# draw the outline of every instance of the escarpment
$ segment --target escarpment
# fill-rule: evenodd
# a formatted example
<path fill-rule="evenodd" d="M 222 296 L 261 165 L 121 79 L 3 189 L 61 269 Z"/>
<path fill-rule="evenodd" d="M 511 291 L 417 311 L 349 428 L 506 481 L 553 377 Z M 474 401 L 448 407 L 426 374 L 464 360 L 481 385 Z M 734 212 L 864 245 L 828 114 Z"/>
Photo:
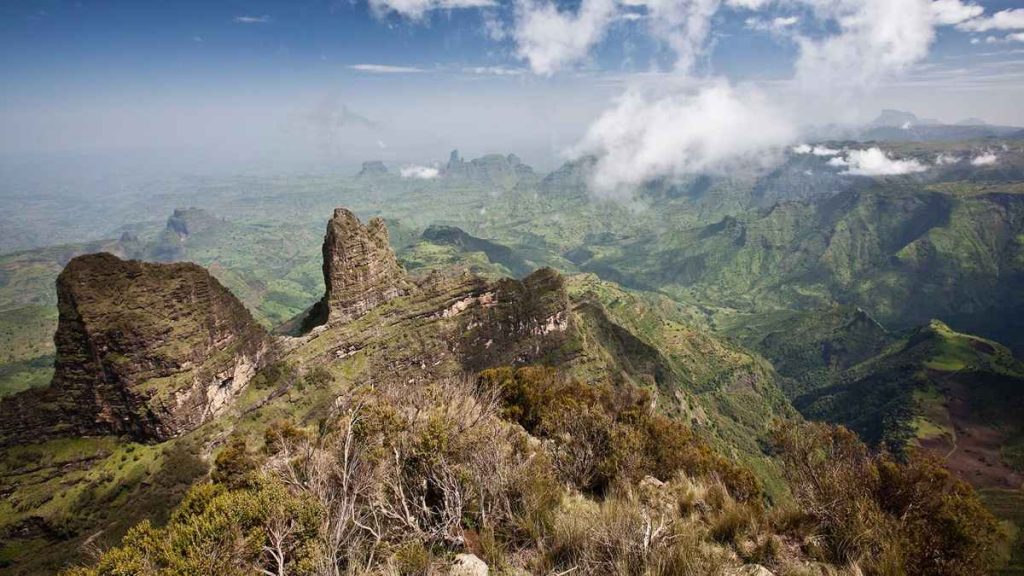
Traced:
<path fill-rule="evenodd" d="M 241 391 L 264 360 L 270 346 L 269 337 L 237 299 L 202 267 L 190 263 L 158 264 L 122 260 L 107 253 L 80 256 L 70 261 L 57 280 L 59 319 L 55 337 L 56 357 L 54 378 L 47 389 L 31 390 L 0 402 L 0 442 L 10 443 L 44 436 L 118 434 L 142 441 L 161 441 L 193 429 L 223 411 L 233 397 Z"/>

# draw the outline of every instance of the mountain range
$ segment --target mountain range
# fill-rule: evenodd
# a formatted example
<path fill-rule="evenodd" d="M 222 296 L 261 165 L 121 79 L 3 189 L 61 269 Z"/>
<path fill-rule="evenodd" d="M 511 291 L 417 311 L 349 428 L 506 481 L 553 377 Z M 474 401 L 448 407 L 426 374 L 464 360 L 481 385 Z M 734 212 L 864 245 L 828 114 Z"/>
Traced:
<path fill-rule="evenodd" d="M 403 176 L 377 161 L 339 182 L 306 182 L 303 192 L 266 192 L 247 207 L 230 185 L 197 208 L 176 208 L 165 221 L 132 224 L 110 239 L 0 255 L 0 490 L 3 494 L 0 561 L 17 573 L 45 573 L 82 560 L 82 547 L 116 547 L 87 573 L 116 573 L 121 558 L 156 558 L 156 545 L 190 522 L 213 522 L 195 498 L 265 498 L 287 470 L 274 445 L 309 451 L 355 425 L 344 410 L 371 409 L 377 435 L 397 426 L 401 443 L 374 435 L 366 459 L 382 446 L 401 447 L 399 469 L 449 473 L 421 497 L 438 499 L 442 486 L 489 490 L 475 475 L 510 474 L 509 462 L 539 462 L 561 488 L 515 488 L 525 494 L 558 493 L 530 538 L 512 535 L 510 520 L 488 520 L 489 500 L 467 504 L 463 519 L 437 524 L 449 504 L 429 504 L 416 526 L 441 530 L 370 546 L 388 566 L 399 566 L 411 545 L 427 564 L 470 553 L 499 570 L 569 569 L 580 555 L 611 553 L 571 547 L 563 522 L 618 506 L 639 518 L 652 514 L 651 500 L 690 490 L 695 508 L 665 516 L 676 541 L 702 542 L 690 558 L 721 570 L 834 573 L 848 568 L 836 526 L 815 512 L 812 491 L 792 466 L 802 449 L 788 427 L 825 421 L 857 436 L 804 427 L 803 436 L 850 453 L 847 463 L 886 481 L 876 487 L 842 485 L 843 498 L 878 516 L 843 520 L 889 523 L 907 541 L 888 551 L 880 541 L 857 549 L 856 561 L 869 573 L 884 573 L 877 559 L 900 556 L 905 572 L 928 573 L 916 526 L 884 483 L 938 481 L 930 492 L 982 503 L 1002 521 L 1009 539 L 972 541 L 993 565 L 1019 566 L 1024 428 L 1019 417 L 1023 380 L 1020 293 L 1024 279 L 1024 149 L 1018 139 L 871 142 L 832 140 L 789 151 L 772 170 L 649 182 L 628 199 L 594 197 L 587 187 L 595 159 L 577 159 L 541 175 L 510 154 L 466 161 L 456 152 L 428 178 Z M 485 422 L 508 457 L 487 469 L 455 447 L 472 440 L 467 422 Z M 922 168 L 904 174 L 852 175 L 853 152 L 870 149 Z M 997 532 L 978 503 L 956 533 Z M 426 459 L 417 442 L 428 441 L 457 468 Z M 568 399 L 580 418 L 578 427 L 558 414 Z M 162 527 L 138 540 L 143 520 Z M 684 554 L 665 542 L 656 554 Z M 880 129 L 906 115 L 884 114 Z M 431 421 L 438 405 L 450 416 Z M 252 529 L 270 530 L 261 515 Z M 927 454 L 945 467 L 928 469 Z M 320 217 L 332 212 L 325 235 Z"/>

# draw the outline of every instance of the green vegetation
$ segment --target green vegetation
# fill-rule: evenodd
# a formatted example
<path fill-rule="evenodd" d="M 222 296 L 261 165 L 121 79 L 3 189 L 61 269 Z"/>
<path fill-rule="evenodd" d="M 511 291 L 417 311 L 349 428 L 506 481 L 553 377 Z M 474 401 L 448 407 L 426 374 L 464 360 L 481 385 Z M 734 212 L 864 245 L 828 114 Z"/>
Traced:
<path fill-rule="evenodd" d="M 423 181 L 381 177 L 209 178 L 161 185 L 162 194 L 112 209 L 109 221 L 131 222 L 120 241 L 77 242 L 116 234 L 92 221 L 89 235 L 54 235 L 65 244 L 0 256 L 0 397 L 48 383 L 52 373 L 56 275 L 73 255 L 100 250 L 150 260 L 189 260 L 205 266 L 268 328 L 289 326 L 323 294 L 320 247 L 324 216 L 337 204 L 387 220 L 398 258 L 413 275 L 462 267 L 487 277 L 520 276 L 547 265 L 566 273 L 569 300 L 564 336 L 547 340 L 533 334 L 515 341 L 442 317 L 456 291 L 398 299 L 347 325 L 281 344 L 283 357 L 260 371 L 227 412 L 190 434 L 152 447 L 107 437 L 63 440 L 0 449 L 0 558 L 21 573 L 54 572 L 84 543 L 116 547 L 80 573 L 242 571 L 277 568 L 270 548 L 287 544 L 287 572 L 299 574 L 341 557 L 405 574 L 438 571 L 459 551 L 471 551 L 499 572 L 513 566 L 544 572 L 675 574 L 721 571 L 756 561 L 781 574 L 843 569 L 854 561 L 867 573 L 968 573 L 989 561 L 964 552 L 1000 548 L 978 532 L 991 527 L 969 491 L 920 454 L 936 454 L 953 474 L 974 484 L 1018 544 L 999 551 L 1020 574 L 1020 473 L 1024 466 L 1021 421 L 1024 368 L 998 340 L 1020 352 L 1024 330 L 1024 208 L 1018 152 L 1008 151 L 1005 171 L 961 168 L 908 178 L 845 178 L 816 158 L 792 158 L 769 175 L 702 176 L 645 185 L 628 203 L 595 198 L 586 191 L 588 159 L 570 163 L 546 176 L 504 171 Z M 356 495 L 380 537 L 349 521 L 350 548 L 325 557 L 325 521 L 334 513 L 307 485 L 321 456 L 336 468 L 340 441 L 351 433 L 370 468 L 362 479 L 385 488 Z M 827 489 L 845 504 L 825 514 L 793 467 L 792 449 L 818 454 L 835 449 L 847 456 Z M 806 428 L 814 445 L 771 451 L 776 424 L 798 418 L 845 424 L 866 442 L 870 451 L 838 432 Z M 896 144 L 901 154 L 923 158 L 972 149 L 969 142 Z M 548 304 L 524 298 L 493 313 L 516 319 Z M 391 517 L 403 500 L 386 490 L 397 485 L 426 510 Z M 874 523 L 893 534 L 892 542 L 847 537 Z M 474 376 L 481 368 L 539 360 L 558 368 L 509 368 Z M 170 403 L 175 383 L 155 380 L 145 386 Z M 284 518 L 294 518 L 283 544 L 268 540 Z M 949 550 L 949 565 L 931 565 L 926 550 Z M 949 499 L 906 501 L 916 489 Z M 849 484 L 850 469 L 865 474 L 862 487 Z M 364 418 L 351 423 L 339 407 L 350 408 Z M 201 479 L 185 506 L 169 511 Z M 448 509 L 451 494 L 459 495 L 461 509 Z M 884 445 L 896 456 L 871 455 Z M 659 538 L 643 536 L 660 525 Z"/>
<path fill-rule="evenodd" d="M 801 511 L 816 523 L 822 537 L 825 555 L 834 562 L 860 562 L 869 574 L 932 574 L 969 575 L 983 573 L 996 566 L 995 550 L 1002 542 L 995 518 L 984 507 L 971 487 L 948 472 L 933 458 L 913 453 L 906 462 L 897 461 L 886 454 L 871 455 L 854 434 L 843 428 L 820 424 L 785 424 L 777 431 L 775 442 Z"/>
<path fill-rule="evenodd" d="M 926 459 L 903 464 L 884 457 L 871 457 L 851 433 L 818 425 L 779 428 L 775 446 L 794 484 L 797 506 L 765 507 L 745 472 L 729 463 L 679 423 L 654 413 L 640 389 L 585 385 L 545 368 L 503 368 L 484 373 L 478 383 L 462 380 L 438 382 L 411 391 L 400 386 L 350 391 L 336 415 L 312 428 L 299 428 L 284 420 L 267 429 L 262 449 L 235 438 L 219 452 L 212 482 L 195 486 L 158 529 L 146 520 L 129 530 L 119 546 L 106 551 L 94 564 L 65 571 L 70 576 L 117 574 L 270 573 L 419 573 L 443 568 L 457 552 L 468 552 L 484 559 L 497 574 L 506 572 L 663 575 L 733 571 L 753 561 L 785 574 L 824 569 L 837 574 L 975 574 L 987 568 L 998 540 L 995 523 L 968 487 Z M 604 475 L 607 483 L 598 491 L 588 470 Z M 592 426 L 594 419 L 612 419 L 612 426 Z M 821 505 L 840 497 L 842 506 Z"/>

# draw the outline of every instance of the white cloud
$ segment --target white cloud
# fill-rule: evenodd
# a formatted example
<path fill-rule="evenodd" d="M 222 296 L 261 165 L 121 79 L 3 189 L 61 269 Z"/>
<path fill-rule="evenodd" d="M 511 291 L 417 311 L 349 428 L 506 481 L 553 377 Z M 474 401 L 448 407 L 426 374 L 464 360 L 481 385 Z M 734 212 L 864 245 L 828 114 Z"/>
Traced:
<path fill-rule="evenodd" d="M 674 74 L 660 91 L 633 87 L 593 123 L 573 152 L 598 157 L 592 185 L 599 192 L 619 191 L 657 177 L 672 177 L 770 157 L 792 143 L 798 133 L 794 119 L 832 118 L 857 108 L 866 93 L 924 60 L 936 36 L 936 27 L 952 25 L 983 16 L 984 10 L 964 0 L 620 0 L 646 9 L 649 33 L 669 47 L 676 57 Z M 736 90 L 723 80 L 689 78 L 697 59 L 706 51 L 715 14 L 724 5 L 734 9 L 757 10 L 769 6 L 794 7 L 818 24 L 811 29 L 832 31 L 823 35 L 807 33 L 796 15 L 748 18 L 747 26 L 792 36 L 798 50 L 793 80 L 774 104 L 755 89 Z M 829 157 L 830 163 L 856 175 L 910 174 L 928 169 L 921 161 L 893 159 L 877 148 L 846 153 L 823 146 L 799 145 L 791 151 Z M 574 43 L 573 61 L 582 59 L 593 44 L 600 40 L 613 18 L 604 13 L 598 33 L 583 25 L 580 33 L 592 41 Z M 567 17 L 552 10 L 548 16 L 568 27 Z M 531 59 L 531 68 L 550 74 L 554 66 L 537 66 L 536 59 Z M 555 25 L 552 36 L 570 36 Z M 594 0 L 584 0 L 582 11 Z M 695 81 L 705 86 L 694 91 Z"/>
<path fill-rule="evenodd" d="M 1005 41 L 1009 41 L 1024 42 L 1024 32 L 1019 32 L 1021 33 L 1016 33 L 1010 34 L 1005 37 Z"/>
<path fill-rule="evenodd" d="M 526 70 L 519 68 L 511 68 L 500 66 L 487 66 L 483 67 L 471 67 L 463 68 L 463 72 L 467 74 L 495 76 L 518 76 L 524 74 Z"/>
<path fill-rule="evenodd" d="M 777 17 L 770 20 L 755 18 L 752 17 L 745 20 L 745 27 L 749 29 L 754 30 L 778 33 L 784 32 L 792 28 L 800 22 L 800 18 L 796 16 L 790 16 L 788 17 Z"/>
<path fill-rule="evenodd" d="M 999 11 L 988 17 L 976 18 L 965 21 L 957 25 L 958 29 L 975 32 L 983 32 L 993 30 L 1019 30 L 1024 29 L 1024 8 L 1018 8 Z"/>
<path fill-rule="evenodd" d="M 372 11 L 380 17 L 392 12 L 418 21 L 428 12 L 435 10 L 446 10 L 491 7 L 496 5 L 495 0 L 369 0 L 369 4 Z"/>
<path fill-rule="evenodd" d="M 935 164 L 940 165 L 951 165 L 960 162 L 961 158 L 954 155 L 944 154 L 946 153 L 940 153 L 936 158 Z"/>
<path fill-rule="evenodd" d="M 750 10 L 758 10 L 767 5 L 772 0 L 726 0 L 726 4 L 734 8 L 740 8 Z"/>
<path fill-rule="evenodd" d="M 269 15 L 255 16 L 244 15 L 240 16 L 233 17 L 233 22 L 244 24 L 255 24 L 268 23 L 271 19 Z"/>
<path fill-rule="evenodd" d="M 720 6 L 720 0 L 646 0 L 645 4 L 650 16 L 648 21 L 651 34 L 666 45 L 674 52 L 676 59 L 674 67 L 677 71 L 688 72 L 701 54 L 711 29 L 711 21 Z"/>
<path fill-rule="evenodd" d="M 415 73 L 426 72 L 423 69 L 414 67 L 398 66 L 375 64 L 357 64 L 348 66 L 348 68 L 359 71 L 364 72 L 380 74 L 392 74 Z"/>
<path fill-rule="evenodd" d="M 628 188 L 660 176 L 673 176 L 725 169 L 732 165 L 761 162 L 793 140 L 795 135 L 790 124 L 759 93 L 739 90 L 720 80 L 693 90 L 661 94 L 632 89 L 625 94 L 592 125 L 574 152 L 577 156 L 593 154 L 598 158 L 591 184 L 596 191 L 605 195 L 628 193 Z"/>
<path fill-rule="evenodd" d="M 434 167 L 422 166 L 413 165 L 400 168 L 400 174 L 402 178 L 409 179 L 422 179 L 427 180 L 437 178 L 440 173 L 438 169 Z"/>
<path fill-rule="evenodd" d="M 817 145 L 813 146 L 806 144 L 800 144 L 792 148 L 791 151 L 797 154 L 801 154 L 806 155 L 811 154 L 816 156 L 827 157 L 839 155 L 843 152 L 837 149 L 833 149 L 823 145 Z"/>
<path fill-rule="evenodd" d="M 931 10 L 937 24 L 944 25 L 952 25 L 960 23 L 982 15 L 985 8 L 973 3 L 964 3 L 959 0 L 934 0 L 931 4 Z"/>
<path fill-rule="evenodd" d="M 847 170 L 842 173 L 851 175 L 864 176 L 900 175 L 924 172 L 928 167 L 913 159 L 903 160 L 892 158 L 878 147 L 873 147 L 865 150 L 850 150 L 845 159 L 837 157 L 830 160 L 829 164 L 833 166 L 846 166 Z"/>
<path fill-rule="evenodd" d="M 998 160 L 998 156 L 993 153 L 985 153 L 972 158 L 971 163 L 974 166 L 988 166 L 996 164 Z"/>
<path fill-rule="evenodd" d="M 550 75 L 567 66 L 576 63 L 587 56 L 591 48 L 603 38 L 616 12 L 615 0 L 583 0 L 577 12 L 560 11 L 554 2 L 537 3 L 532 0 L 520 0 L 516 6 L 516 20 L 514 33 L 517 55 L 528 62 L 534 73 L 545 75 Z"/>
<path fill-rule="evenodd" d="M 929 0 L 802 0 L 810 5 L 818 17 L 834 21 L 839 29 L 839 33 L 820 39 L 802 37 L 798 39 L 800 54 L 796 64 L 797 78 L 805 87 L 820 92 L 831 92 L 841 88 L 862 90 L 876 85 L 887 77 L 905 70 L 925 57 L 935 36 L 935 21 Z"/>

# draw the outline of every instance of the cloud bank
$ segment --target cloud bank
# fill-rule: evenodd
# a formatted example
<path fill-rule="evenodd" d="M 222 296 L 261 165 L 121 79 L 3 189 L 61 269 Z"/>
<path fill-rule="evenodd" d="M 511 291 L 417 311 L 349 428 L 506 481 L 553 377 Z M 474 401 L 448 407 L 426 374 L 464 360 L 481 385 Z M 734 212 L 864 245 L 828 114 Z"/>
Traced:
<path fill-rule="evenodd" d="M 784 146 L 796 136 L 792 126 L 757 92 L 736 89 L 725 81 L 687 91 L 660 94 L 634 89 L 621 96 L 615 105 L 600 116 L 573 151 L 576 156 L 593 155 L 597 158 L 592 184 L 599 193 L 613 195 L 657 177 L 721 170 L 738 164 L 763 163 L 767 156 Z"/>
<path fill-rule="evenodd" d="M 415 166 L 400 167 L 400 177 L 407 179 L 418 179 L 427 180 L 437 178 L 440 174 L 439 170 L 435 167 L 421 166 Z"/>
<path fill-rule="evenodd" d="M 996 164 L 998 160 L 998 156 L 993 153 L 985 153 L 972 158 L 971 163 L 974 166 L 990 166 Z"/>
<path fill-rule="evenodd" d="M 894 159 L 876 146 L 865 150 L 850 150 L 845 157 L 836 157 L 829 160 L 829 165 L 840 167 L 846 167 L 844 174 L 859 176 L 880 176 L 912 174 L 926 171 L 928 167 L 913 159 Z"/>

